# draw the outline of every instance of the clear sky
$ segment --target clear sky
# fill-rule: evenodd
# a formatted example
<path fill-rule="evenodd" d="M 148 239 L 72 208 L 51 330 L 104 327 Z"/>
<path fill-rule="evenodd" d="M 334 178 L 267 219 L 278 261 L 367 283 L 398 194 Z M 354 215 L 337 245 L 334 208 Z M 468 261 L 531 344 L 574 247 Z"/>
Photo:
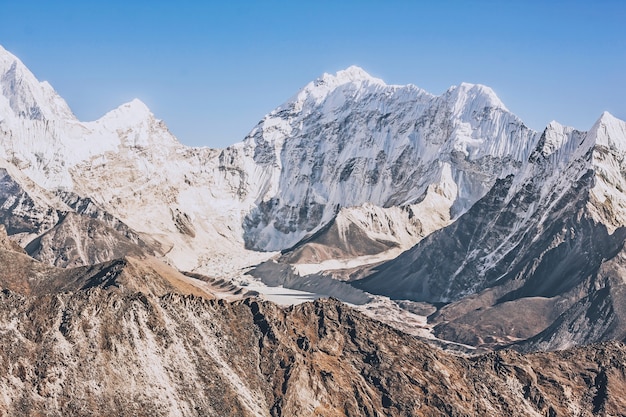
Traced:
<path fill-rule="evenodd" d="M 280 1 L 140 1 L 0 0 L 0 44 L 20 58 L 40 80 L 48 80 L 82 120 L 94 120 L 117 106 L 136 97 L 145 102 L 158 118 L 162 118 L 180 141 L 188 145 L 222 147 L 241 141 L 263 116 L 295 94 L 302 86 L 326 72 L 333 73 L 354 64 L 391 84 L 413 83 L 436 95 L 464 81 L 491 86 L 508 108 L 533 128 L 540 131 L 552 120 L 587 131 L 605 109 L 626 120 L 626 0 L 568 1 L 548 0 L 446 1 L 352 0 Z"/>

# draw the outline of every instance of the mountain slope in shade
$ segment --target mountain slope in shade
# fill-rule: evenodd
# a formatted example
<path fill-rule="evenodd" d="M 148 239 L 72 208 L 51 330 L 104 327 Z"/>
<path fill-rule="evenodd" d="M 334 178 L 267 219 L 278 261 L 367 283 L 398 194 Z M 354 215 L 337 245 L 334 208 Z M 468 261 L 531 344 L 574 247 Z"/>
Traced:
<path fill-rule="evenodd" d="M 93 265 L 68 268 L 55 267 L 32 258 L 22 248 L 9 238 L 4 227 L 0 225 L 0 288 L 26 296 L 43 297 L 67 292 L 86 291 L 96 288 L 122 293 L 141 293 L 147 296 L 161 296 L 172 293 L 184 295 L 192 295 L 208 299 L 219 298 L 229 300 L 237 300 L 249 295 L 244 289 L 205 277 L 191 274 L 184 274 L 152 256 L 143 254 L 115 259 Z"/>
<path fill-rule="evenodd" d="M 60 212 L 69 208 L 50 193 L 47 193 L 22 174 L 13 166 L 0 160 L 0 185 L 0 219 L 13 239 L 24 246 L 33 239 L 58 223 L 60 219 Z"/>
<path fill-rule="evenodd" d="M 56 266 L 72 266 L 91 265 L 130 255 L 157 254 L 161 248 L 156 243 L 148 238 L 142 238 L 121 221 L 98 207 L 88 199 L 82 199 L 70 193 L 59 193 L 55 194 L 43 189 L 26 177 L 13 166 L 5 161 L 0 162 L 0 187 L 0 218 L 7 231 L 15 241 L 25 246 L 28 253 L 37 259 Z"/>
<path fill-rule="evenodd" d="M 25 248 L 29 254 L 35 258 L 56 266 L 70 267 L 95 264 L 126 256 L 154 255 L 153 251 L 140 239 L 134 240 L 128 237 L 98 220 L 69 211 L 52 229 L 47 231 L 29 243 Z"/>
<path fill-rule="evenodd" d="M 376 273 L 355 284 L 359 288 L 400 298 L 434 302 L 451 302 L 432 318 L 439 336 L 474 345 L 510 343 L 532 337 L 545 331 L 533 345 L 548 349 L 562 348 L 576 344 L 626 337 L 626 333 L 621 325 L 621 308 L 616 307 L 622 300 L 621 252 L 626 235 L 620 215 L 614 215 L 614 206 L 621 206 L 624 198 L 622 182 L 623 149 L 626 145 L 625 123 L 605 113 L 588 133 L 580 132 L 552 123 L 546 130 L 520 173 L 499 181 L 488 194 L 453 224 L 434 233 L 396 259 L 379 267 Z M 590 321 L 583 317 L 591 315 L 597 318 Z M 605 308 L 599 308 L 600 298 Z"/>

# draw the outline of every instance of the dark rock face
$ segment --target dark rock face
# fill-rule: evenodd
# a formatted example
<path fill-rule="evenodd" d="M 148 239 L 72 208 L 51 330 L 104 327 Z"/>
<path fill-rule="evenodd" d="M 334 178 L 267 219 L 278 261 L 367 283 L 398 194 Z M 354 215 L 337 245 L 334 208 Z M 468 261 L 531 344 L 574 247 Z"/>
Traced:
<path fill-rule="evenodd" d="M 100 208 L 89 199 L 80 197 L 72 193 L 60 192 L 55 195 L 41 189 L 32 183 L 22 184 L 29 181 L 24 178 L 16 179 L 4 169 L 0 169 L 0 224 L 4 225 L 7 233 L 15 240 L 21 242 L 29 254 L 35 258 L 51 265 L 62 267 L 71 267 L 95 264 L 127 256 L 137 256 L 153 254 L 158 251 L 158 245 L 146 242 L 120 220 Z M 187 230 L 188 234 L 194 232 Z"/>
<path fill-rule="evenodd" d="M 193 238 L 196 234 L 195 229 L 192 222 L 190 218 L 186 213 L 182 212 L 178 209 L 174 211 L 171 210 L 172 218 L 174 222 L 176 227 L 180 233 L 187 235 Z"/>
<path fill-rule="evenodd" d="M 215 287 L 210 284 L 190 282 L 184 275 L 152 257 L 146 256 L 141 258 L 129 256 L 93 265 L 70 268 L 59 268 L 33 259 L 7 236 L 4 228 L 0 225 L 0 288 L 30 296 L 40 296 L 99 288 L 120 291 L 141 292 L 148 295 L 159 296 L 172 292 L 201 295 L 207 298 L 213 298 L 212 293 L 207 292 L 206 288 Z M 221 288 L 221 292 L 229 292 Z"/>
<path fill-rule="evenodd" d="M 533 337 L 518 343 L 517 349 L 525 351 L 543 350 L 588 344 L 592 341 L 607 340 L 626 340 L 626 286 L 623 279 L 624 275 L 624 255 L 623 250 L 618 256 L 602 264 L 594 278 L 590 279 L 588 285 L 582 286 L 580 290 L 581 296 L 571 307 L 565 311 L 547 328 Z"/>
<path fill-rule="evenodd" d="M 144 248 L 149 245 L 135 232 L 119 219 L 101 208 L 89 198 L 82 197 L 72 192 L 63 191 L 57 193 L 64 203 L 75 212 L 86 218 L 97 220 L 108 228 L 112 229 L 121 234 L 124 238 L 140 247 Z M 179 213 L 185 218 L 188 220 L 188 216 L 183 213 Z"/>
<path fill-rule="evenodd" d="M 394 297 L 433 302 L 455 301 L 464 296 L 524 276 L 524 288 L 516 296 L 552 296 L 568 290 L 599 267 L 601 261 L 614 256 L 619 249 L 626 234 L 622 230 L 608 237 L 606 229 L 589 218 L 584 209 L 585 198 L 593 179 L 592 175 L 584 175 L 570 190 L 542 204 L 554 211 L 535 210 L 531 217 L 522 223 L 519 219 L 528 214 L 527 208 L 543 187 L 538 183 L 533 190 L 526 187 L 509 199 L 513 177 L 499 181 L 490 192 L 457 221 L 450 226 L 432 234 L 402 256 L 380 267 L 378 273 L 362 281 L 358 286 L 376 293 L 385 293 Z M 386 279 L 386 289 L 376 283 Z M 389 285 L 388 277 L 393 277 L 394 285 Z M 494 254 L 503 254 L 499 259 Z"/>
<path fill-rule="evenodd" d="M 4 169 L 0 168 L 0 223 L 4 225 L 9 235 L 22 235 L 40 234 L 54 226 L 59 221 L 60 213 L 52 207 L 42 202 L 32 198 L 24 188 Z"/>
<path fill-rule="evenodd" d="M 512 181 L 512 176 L 507 179 L 498 181 L 492 190 L 463 216 L 450 226 L 434 233 L 427 237 L 410 250 L 393 260 L 380 266 L 375 274 L 353 284 L 357 287 L 376 294 L 383 294 L 394 298 L 433 302 L 446 302 L 451 298 L 456 299 L 479 281 L 477 275 L 479 270 L 474 267 L 467 267 L 468 273 L 463 274 L 456 272 L 466 264 L 466 258 L 477 249 L 486 252 L 495 244 L 495 238 L 499 233 L 503 223 L 508 223 L 507 218 L 490 226 L 494 220 L 493 215 L 499 214 Z M 489 283 L 495 278 L 486 278 L 482 281 Z"/>
<path fill-rule="evenodd" d="M 348 284 L 320 274 L 314 274 L 303 277 L 295 273 L 290 266 L 272 261 L 267 261 L 251 270 L 250 274 L 269 286 L 275 287 L 280 286 L 293 289 L 310 292 L 325 297 L 335 297 L 345 302 L 357 305 L 361 305 L 371 301 L 371 297 L 366 293 L 353 287 Z"/>
<path fill-rule="evenodd" d="M 293 247 L 282 251 L 283 255 L 280 260 L 285 263 L 304 263 L 309 262 L 313 263 L 331 259 L 348 259 L 351 257 L 378 254 L 399 245 L 395 242 L 372 238 L 367 235 L 366 231 L 354 223 L 348 224 L 347 230 L 341 230 L 337 224 L 335 219 L 334 219 L 311 236 L 299 242 Z"/>
<path fill-rule="evenodd" d="M 135 242 L 116 230 L 109 227 L 98 220 L 70 212 L 63 217 L 57 225 L 29 243 L 25 249 L 34 258 L 59 267 L 71 267 L 95 264 L 126 256 L 140 256 L 144 254 L 154 254 L 141 240 L 141 245 Z"/>

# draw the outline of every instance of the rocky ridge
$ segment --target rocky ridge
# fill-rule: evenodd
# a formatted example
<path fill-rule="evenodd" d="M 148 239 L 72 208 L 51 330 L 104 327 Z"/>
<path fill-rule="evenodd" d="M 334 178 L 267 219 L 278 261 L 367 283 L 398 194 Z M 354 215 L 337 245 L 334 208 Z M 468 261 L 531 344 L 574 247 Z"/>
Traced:
<path fill-rule="evenodd" d="M 454 356 L 362 315 L 344 304 L 333 299 L 284 308 L 249 297 L 238 301 L 217 300 L 208 292 L 184 295 L 181 286 L 170 286 L 165 293 L 154 292 L 154 284 L 163 279 L 162 271 L 151 275 L 136 267 L 125 270 L 126 282 L 143 282 L 143 288 L 110 284 L 114 281 L 99 280 L 86 287 L 56 288 L 49 278 L 37 292 L 25 291 L 18 285 L 0 291 L 0 364 L 4 370 L 0 375 L 0 415 L 86 416 L 91 415 L 182 416 L 279 416 L 446 415 L 450 416 L 613 415 L 621 413 L 626 407 L 620 396 L 626 382 L 626 346 L 616 342 L 559 352 L 524 354 L 506 351 L 470 358 Z M 66 283 L 72 274 L 88 276 L 87 268 L 63 269 Z M 1 254 L 15 249 L 13 243 L 4 237 Z M 23 268 L 17 278 L 28 282 L 33 276 Z M 19 265 L 0 257 L 3 278 L 8 264 Z"/>

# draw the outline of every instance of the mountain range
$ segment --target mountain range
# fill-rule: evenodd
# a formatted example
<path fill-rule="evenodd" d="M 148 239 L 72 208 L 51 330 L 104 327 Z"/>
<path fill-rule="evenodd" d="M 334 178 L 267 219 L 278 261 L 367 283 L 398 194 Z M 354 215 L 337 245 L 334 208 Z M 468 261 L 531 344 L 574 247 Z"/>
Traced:
<path fill-rule="evenodd" d="M 541 133 L 526 127 L 487 86 L 463 83 L 435 96 L 413 85 L 388 85 L 357 67 L 321 76 L 263 118 L 242 141 L 222 150 L 183 146 L 140 100 L 132 100 L 95 121 L 81 122 L 48 83 L 37 80 L 21 61 L 0 46 L 0 221 L 4 226 L 1 283 L 4 293 L 4 327 L 33 357 L 11 352 L 1 359 L 18 367 L 1 384 L 16 396 L 24 395 L 25 414 L 48 408 L 40 389 L 53 396 L 60 414 L 64 375 L 83 380 L 89 372 L 105 375 L 103 354 L 136 364 L 132 378 L 155 378 L 145 373 L 150 357 L 135 358 L 136 345 L 120 353 L 115 347 L 138 342 L 163 368 L 151 370 L 171 382 L 137 397 L 136 405 L 158 398 L 167 404 L 152 414 L 177 407 L 173 390 L 185 389 L 167 367 L 182 367 L 187 378 L 208 383 L 216 369 L 231 369 L 220 377 L 218 391 L 238 404 L 238 415 L 300 415 L 344 402 L 343 414 L 419 415 L 411 393 L 390 391 L 410 375 L 382 367 L 381 351 L 404 363 L 418 360 L 397 347 L 419 335 L 431 343 L 414 348 L 422 355 L 436 355 L 448 372 L 472 373 L 466 369 L 497 369 L 490 384 L 501 385 L 501 370 L 524 387 L 518 400 L 528 414 L 570 415 L 575 408 L 595 413 L 621 409 L 605 391 L 618 383 L 604 361 L 586 387 L 596 389 L 596 397 L 577 396 L 568 413 L 556 407 L 564 397 L 547 394 L 536 373 L 547 357 L 566 363 L 593 355 L 622 358 L 622 344 L 596 345 L 560 354 L 491 353 L 468 362 L 439 349 L 477 354 L 507 347 L 521 352 L 550 351 L 625 339 L 626 213 L 626 123 L 605 112 L 587 132 L 551 122 Z M 263 340 L 270 340 L 274 349 L 297 349 L 337 356 L 341 350 L 358 370 L 364 360 L 378 375 L 361 370 L 362 385 L 351 387 L 357 397 L 376 401 L 349 405 L 332 386 L 345 387 L 350 374 L 332 376 L 343 364 L 314 353 L 282 356 L 264 350 Z M 261 282 L 339 299 L 354 305 L 365 317 L 335 300 L 284 309 L 262 300 L 270 291 Z M 45 384 L 32 358 L 53 353 L 74 362 L 93 354 L 102 365 L 83 372 L 55 359 L 48 365 L 57 376 Z M 212 329 L 252 355 L 235 360 L 217 336 L 207 334 L 197 315 L 223 323 Z M 209 370 L 188 363 L 192 339 L 205 341 L 200 356 L 213 358 Z M 198 410 L 225 416 L 215 403 L 196 392 Z M 99 382 L 85 399 L 108 398 L 116 388 Z M 352 335 L 351 325 L 384 334 L 376 342 Z M 494 398 L 473 409 L 508 414 Z M 326 315 L 337 316 L 332 329 L 310 328 L 309 319 L 323 324 Z M 124 405 L 107 403 L 93 410 L 116 413 Z M 425 404 L 444 413 L 445 408 L 425 392 Z M 251 368 L 262 373 L 256 382 L 241 382 Z M 187 401 L 174 415 L 192 415 L 193 403 Z M 456 387 L 462 398 L 477 395 L 474 388 Z M 99 346 L 87 345 L 89 331 L 102 339 Z M 43 322 L 36 330 L 27 326 L 28 316 Z M 464 400 L 447 415 L 463 415 Z M 569 393 L 573 388 L 558 379 L 558 389 Z M 118 330 L 109 329 L 110 321 L 124 323 Z M 230 335 L 246 328 L 244 340 Z M 295 333 L 286 334 L 283 326 L 294 326 Z M 508 360 L 525 365 L 501 365 Z"/>

